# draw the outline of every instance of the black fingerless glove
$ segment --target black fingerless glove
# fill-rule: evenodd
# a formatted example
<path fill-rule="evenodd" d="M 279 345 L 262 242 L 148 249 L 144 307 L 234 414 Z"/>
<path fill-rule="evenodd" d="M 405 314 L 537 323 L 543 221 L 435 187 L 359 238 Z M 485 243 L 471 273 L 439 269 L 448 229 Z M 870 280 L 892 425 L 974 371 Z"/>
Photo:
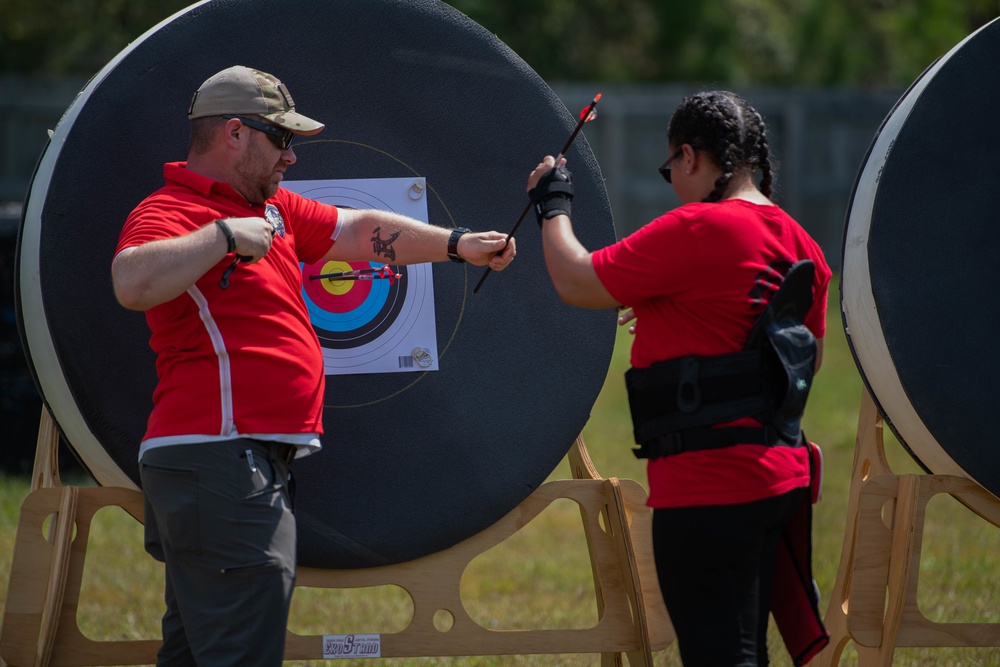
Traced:
<path fill-rule="evenodd" d="M 571 173 L 566 167 L 559 167 L 551 170 L 542 176 L 535 187 L 529 191 L 529 198 L 533 204 L 539 226 L 546 220 L 561 214 L 571 217 L 572 205 L 574 191 L 571 179 Z"/>

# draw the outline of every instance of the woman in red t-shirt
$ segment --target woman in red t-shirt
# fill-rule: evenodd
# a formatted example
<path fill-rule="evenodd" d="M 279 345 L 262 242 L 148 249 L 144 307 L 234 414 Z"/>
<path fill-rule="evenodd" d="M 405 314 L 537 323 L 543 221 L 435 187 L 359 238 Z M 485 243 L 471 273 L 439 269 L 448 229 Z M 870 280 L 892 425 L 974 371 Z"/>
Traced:
<path fill-rule="evenodd" d="M 704 359 L 742 351 L 754 325 L 793 264 L 806 259 L 814 264 L 812 305 L 801 319 L 817 341 L 815 370 L 821 362 L 830 270 L 820 249 L 799 224 L 770 200 L 774 175 L 764 120 L 758 112 L 737 94 L 721 91 L 695 94 L 683 100 L 670 119 L 667 140 L 668 157 L 659 170 L 683 203 L 614 245 L 590 252 L 578 241 L 571 227 L 572 181 L 564 162 L 547 155 L 529 177 L 528 186 L 542 232 L 546 263 L 560 298 L 568 304 L 589 308 L 627 307 L 618 323 L 633 323 L 632 368 L 645 369 L 659 362 L 687 358 Z M 802 438 L 782 439 L 749 414 L 706 425 L 714 437 L 722 428 L 733 441 L 684 448 L 685 431 L 670 433 L 677 448 L 649 454 L 648 468 L 654 551 L 660 585 L 685 664 L 756 667 L 768 664 L 766 637 L 769 611 L 773 610 L 794 662 L 804 664 L 827 643 L 809 566 L 810 484 L 815 473 L 813 447 Z M 786 613 L 797 621 L 793 629 L 783 622 Z"/>

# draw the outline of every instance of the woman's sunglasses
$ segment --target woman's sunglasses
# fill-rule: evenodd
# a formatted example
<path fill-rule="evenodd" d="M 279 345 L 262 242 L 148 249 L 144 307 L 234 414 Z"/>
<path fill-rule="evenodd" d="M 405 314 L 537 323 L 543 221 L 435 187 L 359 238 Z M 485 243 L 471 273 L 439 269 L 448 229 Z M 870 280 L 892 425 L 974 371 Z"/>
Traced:
<path fill-rule="evenodd" d="M 679 157 L 683 153 L 682 149 L 678 149 L 675 153 L 666 160 L 659 168 L 659 172 L 667 183 L 672 184 L 672 180 L 670 163 Z"/>

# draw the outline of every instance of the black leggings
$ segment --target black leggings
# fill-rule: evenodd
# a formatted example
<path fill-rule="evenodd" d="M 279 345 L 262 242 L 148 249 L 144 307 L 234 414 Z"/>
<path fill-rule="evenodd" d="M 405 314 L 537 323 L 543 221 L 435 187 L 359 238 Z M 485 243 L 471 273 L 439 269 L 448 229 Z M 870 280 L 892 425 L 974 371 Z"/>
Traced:
<path fill-rule="evenodd" d="M 653 546 L 660 588 L 676 634 L 682 661 L 686 667 L 764 667 L 769 664 L 766 641 L 775 559 L 783 528 L 806 497 L 807 489 L 797 489 L 783 495 L 743 504 L 659 509 L 653 511 Z"/>

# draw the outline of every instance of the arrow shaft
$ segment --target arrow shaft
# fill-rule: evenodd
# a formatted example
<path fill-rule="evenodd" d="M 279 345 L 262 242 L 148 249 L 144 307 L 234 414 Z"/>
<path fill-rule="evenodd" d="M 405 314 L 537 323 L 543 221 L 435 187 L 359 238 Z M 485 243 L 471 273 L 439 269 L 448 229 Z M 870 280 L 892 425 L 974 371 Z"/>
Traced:
<path fill-rule="evenodd" d="M 558 165 L 559 161 L 563 158 L 569 149 L 585 123 L 591 119 L 591 115 L 600 97 L 598 94 L 581 114 L 580 118 L 571 134 L 555 159 L 555 164 Z M 532 202 L 529 200 L 510 232 L 506 238 L 504 247 L 500 251 L 501 254 L 507 247 L 511 239 L 532 207 Z M 473 294 L 477 293 L 491 272 L 491 269 L 487 266 L 481 278 L 473 290 Z"/>

